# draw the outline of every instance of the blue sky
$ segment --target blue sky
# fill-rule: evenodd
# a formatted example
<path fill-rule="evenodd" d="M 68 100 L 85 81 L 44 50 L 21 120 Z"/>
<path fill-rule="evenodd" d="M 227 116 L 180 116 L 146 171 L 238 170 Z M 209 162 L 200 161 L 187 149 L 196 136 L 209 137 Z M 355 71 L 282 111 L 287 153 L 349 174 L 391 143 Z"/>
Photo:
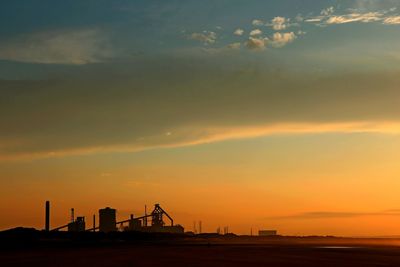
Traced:
<path fill-rule="evenodd" d="M 361 66 L 366 66 L 365 58 L 360 61 L 360 50 L 369 50 L 369 56 L 375 59 L 377 64 L 382 61 L 394 65 L 391 58 L 398 57 L 395 44 L 399 41 L 399 14 L 397 1 L 352 0 L 342 1 L 269 1 L 209 0 L 203 1 L 69 1 L 62 2 L 46 1 L 37 2 L 33 1 L 3 1 L 0 13 L 0 39 L 2 43 L 0 54 L 2 68 L 9 63 L 3 61 L 31 63 L 65 65 L 81 65 L 92 63 L 134 62 L 137 58 L 152 57 L 159 55 L 188 57 L 209 54 L 213 57 L 224 56 L 231 50 L 241 50 L 228 56 L 232 59 L 248 58 L 252 61 L 258 57 L 262 65 L 266 57 L 279 58 L 284 62 L 298 63 L 307 59 L 317 64 L 328 59 L 328 66 L 345 65 L 353 59 Z M 243 55 L 249 50 L 260 53 L 250 53 Z"/>

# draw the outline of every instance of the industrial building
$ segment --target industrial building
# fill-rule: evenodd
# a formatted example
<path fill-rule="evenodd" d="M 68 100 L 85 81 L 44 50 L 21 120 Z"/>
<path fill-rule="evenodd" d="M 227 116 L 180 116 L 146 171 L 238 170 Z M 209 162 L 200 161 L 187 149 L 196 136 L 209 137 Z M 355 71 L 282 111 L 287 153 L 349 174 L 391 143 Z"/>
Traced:
<path fill-rule="evenodd" d="M 116 210 L 109 207 L 107 207 L 107 208 L 99 210 L 99 231 L 107 233 L 108 232 L 113 232 L 117 230 L 116 225 Z"/>
<path fill-rule="evenodd" d="M 125 227 L 125 230 L 130 231 L 140 231 L 142 227 L 142 221 L 140 220 L 136 220 L 132 214 L 129 221 L 129 225 L 126 229 Z"/>
<path fill-rule="evenodd" d="M 77 217 L 77 219 L 68 224 L 68 232 L 84 232 L 86 230 L 85 227 L 85 217 Z"/>
<path fill-rule="evenodd" d="M 99 227 L 96 226 L 96 215 L 93 216 L 93 227 L 87 230 L 86 227 L 85 217 L 81 216 L 75 219 L 74 214 L 74 209 L 71 209 L 71 219 L 69 223 L 53 229 L 51 231 L 59 231 L 65 229 L 69 232 L 97 231 L 106 233 L 118 231 L 119 230 L 137 232 L 160 233 L 169 233 L 184 234 L 184 228 L 180 225 L 174 225 L 174 222 L 172 218 L 159 204 L 155 204 L 154 209 L 150 214 L 147 214 L 147 210 L 145 206 L 145 215 L 135 218 L 132 214 L 128 220 L 117 222 L 116 215 L 118 210 L 108 207 L 99 210 Z M 45 230 L 50 231 L 50 202 L 47 200 L 45 208 Z M 164 221 L 164 217 L 167 217 L 170 223 L 167 225 Z"/>
<path fill-rule="evenodd" d="M 164 210 L 163 210 L 159 204 L 155 204 L 154 210 L 148 215 L 145 207 L 145 215 L 140 217 L 135 218 L 132 214 L 129 220 L 122 221 L 117 223 L 119 225 L 126 231 L 148 232 L 155 233 L 169 233 L 184 234 L 184 228 L 180 225 L 174 225 L 174 222 L 171 216 Z M 164 216 L 168 218 L 170 222 L 170 225 L 166 225 L 164 221 Z M 149 218 L 152 221 L 149 225 Z M 128 223 L 128 226 L 123 226 Z"/>
<path fill-rule="evenodd" d="M 71 212 L 71 220 L 68 224 L 52 229 L 51 231 L 58 231 L 63 229 L 67 229 L 69 233 L 70 232 L 84 232 L 86 229 L 85 221 L 85 217 L 82 216 L 78 217 L 75 220 L 74 214 L 74 210 L 72 207 Z M 50 214 L 50 209 L 49 205 L 51 204 L 47 204 L 48 200 L 46 203 L 46 226 L 49 224 L 50 219 L 49 212 Z M 47 228 L 46 229 L 46 231 L 49 231 Z M 49 220 L 47 223 L 47 219 Z"/>

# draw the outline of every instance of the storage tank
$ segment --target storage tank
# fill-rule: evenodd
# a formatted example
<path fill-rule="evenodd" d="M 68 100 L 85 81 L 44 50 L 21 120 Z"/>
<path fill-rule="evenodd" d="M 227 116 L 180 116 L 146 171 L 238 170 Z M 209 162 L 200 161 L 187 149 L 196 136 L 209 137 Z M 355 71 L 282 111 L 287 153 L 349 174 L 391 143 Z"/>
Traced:
<path fill-rule="evenodd" d="M 102 209 L 99 210 L 99 231 L 102 232 L 112 232 L 117 230 L 116 225 L 116 210 L 109 207 Z"/>

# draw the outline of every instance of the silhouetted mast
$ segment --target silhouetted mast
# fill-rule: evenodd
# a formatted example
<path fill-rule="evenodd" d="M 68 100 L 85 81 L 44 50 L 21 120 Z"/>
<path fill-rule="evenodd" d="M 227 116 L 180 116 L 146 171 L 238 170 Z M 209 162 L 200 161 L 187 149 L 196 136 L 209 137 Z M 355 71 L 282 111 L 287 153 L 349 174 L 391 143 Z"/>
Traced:
<path fill-rule="evenodd" d="M 50 202 L 48 201 L 46 201 L 45 208 L 45 231 L 50 231 Z"/>

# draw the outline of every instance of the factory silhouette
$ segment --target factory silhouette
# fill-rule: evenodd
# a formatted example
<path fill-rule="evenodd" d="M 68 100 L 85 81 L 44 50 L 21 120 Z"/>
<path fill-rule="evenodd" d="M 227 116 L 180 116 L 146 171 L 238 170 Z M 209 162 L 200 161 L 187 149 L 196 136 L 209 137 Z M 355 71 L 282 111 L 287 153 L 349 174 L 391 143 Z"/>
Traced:
<path fill-rule="evenodd" d="M 109 233 L 118 231 L 131 232 L 154 233 L 185 234 L 185 229 L 182 225 L 175 224 L 173 219 L 159 204 L 155 204 L 153 210 L 148 214 L 146 205 L 145 207 L 143 216 L 135 217 L 132 213 L 129 219 L 118 221 L 116 220 L 117 210 L 109 207 L 99 209 L 98 220 L 98 224 L 96 224 L 96 215 L 93 215 L 92 225 L 87 228 L 85 217 L 81 216 L 75 217 L 75 212 L 73 208 L 71 210 L 71 215 L 70 222 L 64 225 L 52 228 L 50 225 L 50 201 L 46 201 L 45 206 L 45 232 L 52 232 L 65 231 L 73 233 L 80 232 L 94 232 Z M 277 230 L 259 230 L 258 235 L 261 236 L 277 236 Z M 198 221 L 198 230 L 194 222 L 194 232 L 186 232 L 187 233 L 198 234 L 202 234 L 202 222 Z M 217 228 L 216 235 L 226 235 L 230 234 L 228 226 L 224 227 L 222 232 L 220 227 Z M 165 216 L 168 220 L 168 225 L 164 220 Z M 253 235 L 251 230 L 251 236 Z"/>
<path fill-rule="evenodd" d="M 50 202 L 46 200 L 45 209 L 45 232 L 54 232 L 66 229 L 69 232 L 83 232 L 87 231 L 96 232 L 101 232 L 105 233 L 114 232 L 119 230 L 136 232 L 159 233 L 184 234 L 184 227 L 180 225 L 174 225 L 174 222 L 172 218 L 159 204 L 155 204 L 152 212 L 147 215 L 147 209 L 145 205 L 145 215 L 136 218 L 132 213 L 129 219 L 121 221 L 116 221 L 116 209 L 108 207 L 99 210 L 99 221 L 97 226 L 96 223 L 96 215 L 93 215 L 93 223 L 91 227 L 87 228 L 86 225 L 85 217 L 76 217 L 75 219 L 74 209 L 71 209 L 71 218 L 69 223 L 55 228 L 50 228 Z M 164 223 L 164 216 L 168 218 L 169 224 Z"/>

